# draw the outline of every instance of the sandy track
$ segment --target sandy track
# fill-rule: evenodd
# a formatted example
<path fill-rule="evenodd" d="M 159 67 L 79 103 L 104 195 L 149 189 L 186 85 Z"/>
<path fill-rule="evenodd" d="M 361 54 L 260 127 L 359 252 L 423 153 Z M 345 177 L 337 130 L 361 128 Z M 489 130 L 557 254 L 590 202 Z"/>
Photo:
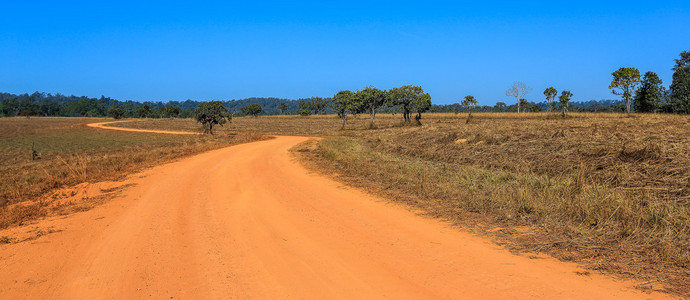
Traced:
<path fill-rule="evenodd" d="M 105 126 L 105 125 L 114 123 L 123 122 L 131 122 L 131 120 L 126 120 L 122 121 L 113 121 L 94 123 L 90 123 L 84 124 L 89 127 L 102 129 L 122 131 L 132 132 L 147 133 L 169 134 L 180 135 L 201 135 L 201 133 L 190 132 L 184 131 L 177 131 L 155 130 L 145 129 L 127 128 L 121 127 Z"/>
<path fill-rule="evenodd" d="M 600 275 L 580 276 L 577 266 L 549 259 L 533 259 L 513 255 L 482 239 L 453 229 L 443 223 L 420 217 L 407 210 L 308 172 L 290 157 L 287 149 L 307 138 L 299 137 L 280 137 L 271 140 L 239 145 L 209 152 L 148 170 L 125 183 L 137 183 L 122 196 L 94 209 L 67 217 L 45 220 L 36 225 L 62 230 L 27 242 L 0 246 L 0 299 L 32 298 L 133 299 L 140 298 L 171 299 L 251 298 L 258 299 L 430 299 L 493 299 L 638 299 L 667 297 L 659 294 L 644 294 L 629 288 L 634 283 L 617 281 Z"/>

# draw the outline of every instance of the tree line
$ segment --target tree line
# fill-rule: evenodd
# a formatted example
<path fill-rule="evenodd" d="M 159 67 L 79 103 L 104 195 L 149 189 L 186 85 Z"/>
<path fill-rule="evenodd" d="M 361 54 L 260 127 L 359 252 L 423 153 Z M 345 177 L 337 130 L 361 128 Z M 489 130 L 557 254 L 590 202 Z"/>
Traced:
<path fill-rule="evenodd" d="M 431 104 L 430 96 L 418 86 L 409 85 L 385 90 L 380 90 L 372 86 L 356 91 L 342 91 L 330 98 L 315 97 L 295 100 L 276 98 L 250 98 L 237 100 L 221 101 L 231 115 L 290 114 L 305 115 L 331 113 L 337 114 L 346 122 L 348 115 L 368 113 L 373 124 L 376 112 L 401 113 L 405 122 L 409 123 L 413 114 L 418 123 L 422 112 L 534 112 L 559 110 L 564 116 L 568 111 L 583 112 L 649 112 L 690 114 L 690 51 L 684 51 L 674 63 L 672 82 L 668 88 L 664 87 L 661 80 L 655 72 L 649 71 L 642 76 L 637 68 L 621 68 L 612 73 L 613 78 L 609 87 L 615 95 L 622 95 L 622 101 L 608 100 L 577 102 L 569 102 L 574 93 L 564 90 L 559 97 L 555 88 L 549 87 L 544 91 L 545 101 L 536 103 L 527 101 L 525 96 L 532 90 L 522 82 L 515 82 L 506 92 L 506 96 L 515 98 L 515 103 L 496 102 L 493 106 L 479 105 L 476 100 L 468 102 L 464 99 L 458 103 L 443 105 Z M 0 116 L 37 116 L 98 117 L 111 116 L 117 118 L 145 118 L 178 117 L 185 118 L 194 117 L 194 111 L 203 102 L 190 100 L 183 101 L 153 102 L 120 101 L 104 96 L 97 98 L 71 96 L 34 92 L 36 93 L 18 95 L 0 92 Z"/>
<path fill-rule="evenodd" d="M 621 95 L 625 104 L 626 111 L 628 114 L 632 112 L 648 113 L 657 112 L 687 114 L 690 113 L 690 51 L 685 51 L 680 54 L 680 58 L 675 59 L 675 65 L 672 70 L 673 70 L 672 82 L 668 88 L 664 87 L 662 81 L 655 72 L 649 71 L 642 75 L 638 69 L 633 67 L 626 67 L 618 69 L 611 74 L 613 78 L 609 86 L 613 94 Z"/>
<path fill-rule="evenodd" d="M 7 93 L 0 93 L 0 117 L 29 116 L 53 116 L 76 117 L 101 117 L 110 116 L 118 118 L 161 118 L 172 117 L 189 118 L 193 117 L 194 110 L 203 102 L 190 100 L 183 101 L 153 102 L 120 101 L 108 97 L 92 98 L 81 96 L 54 94 L 36 92 L 32 94 L 22 94 L 18 95 Z M 293 100 L 277 98 L 249 98 L 237 100 L 221 101 L 231 113 L 237 115 L 249 115 L 242 110 L 250 104 L 258 104 L 263 108 L 261 113 L 268 114 L 278 114 L 289 113 L 296 114 L 298 110 L 298 100 Z"/>
<path fill-rule="evenodd" d="M 415 123 L 419 124 L 422 117 L 422 113 L 427 112 L 432 107 L 431 96 L 422 89 L 422 87 L 413 85 L 405 85 L 387 90 L 381 90 L 373 86 L 368 86 L 356 91 L 344 90 L 337 92 L 333 97 L 329 98 L 313 97 L 307 100 L 303 100 L 299 101 L 300 108 L 299 115 L 307 115 L 325 113 L 330 109 L 334 113 L 338 115 L 342 122 L 341 128 L 344 128 L 349 116 L 355 117 L 360 114 L 368 114 L 370 119 L 371 126 L 374 126 L 376 114 L 382 111 L 387 111 L 400 112 L 403 117 L 403 122 L 410 125 L 414 116 Z"/>

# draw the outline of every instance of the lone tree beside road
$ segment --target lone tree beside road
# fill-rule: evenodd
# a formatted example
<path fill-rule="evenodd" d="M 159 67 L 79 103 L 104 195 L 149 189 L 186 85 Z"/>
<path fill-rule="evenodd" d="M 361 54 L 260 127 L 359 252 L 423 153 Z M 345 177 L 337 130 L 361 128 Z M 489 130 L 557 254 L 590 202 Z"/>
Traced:
<path fill-rule="evenodd" d="M 474 108 L 478 103 L 474 96 L 468 95 L 467 94 L 461 102 L 461 103 L 465 108 L 468 112 L 468 116 L 465 123 L 469 123 L 472 117 L 472 112 Z"/>
<path fill-rule="evenodd" d="M 250 115 L 254 117 L 257 117 L 258 114 L 262 112 L 262 106 L 256 103 L 253 103 L 246 106 L 241 109 L 241 112 L 246 115 Z"/>
<path fill-rule="evenodd" d="M 546 98 L 548 104 L 548 108 L 547 110 L 548 112 L 552 112 L 554 110 L 555 106 L 555 99 L 558 93 L 556 89 L 554 87 L 550 87 L 546 89 L 545 88 L 544 94 Z"/>
<path fill-rule="evenodd" d="M 200 103 L 194 112 L 194 116 L 196 120 L 202 124 L 204 130 L 204 134 L 213 134 L 213 126 L 217 124 L 223 126 L 226 122 L 231 121 L 231 117 L 227 109 L 222 102 L 218 101 L 210 101 L 208 102 Z"/>
<path fill-rule="evenodd" d="M 631 113 L 631 109 L 632 101 L 637 86 L 640 82 L 640 73 L 638 69 L 634 68 L 621 68 L 612 73 L 613 79 L 609 87 L 614 95 L 622 95 L 626 103 L 626 111 L 628 115 Z"/>
<path fill-rule="evenodd" d="M 506 96 L 511 97 L 515 97 L 516 99 L 518 114 L 520 111 L 521 103 L 521 99 L 523 99 L 528 93 L 532 91 L 533 90 L 524 83 L 524 82 L 517 81 L 515 82 L 514 82 L 511 88 L 507 90 L 506 91 Z"/>

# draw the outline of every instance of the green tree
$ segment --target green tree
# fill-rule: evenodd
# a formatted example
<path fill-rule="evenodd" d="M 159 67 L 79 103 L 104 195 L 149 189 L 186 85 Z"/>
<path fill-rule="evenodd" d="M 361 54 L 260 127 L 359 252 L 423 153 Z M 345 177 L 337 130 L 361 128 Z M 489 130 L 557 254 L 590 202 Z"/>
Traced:
<path fill-rule="evenodd" d="M 308 101 L 308 106 L 311 111 L 315 114 L 319 114 L 324 112 L 327 105 L 327 100 L 323 98 L 319 97 L 311 97 L 309 103 Z"/>
<path fill-rule="evenodd" d="M 355 95 L 352 91 L 345 90 L 341 91 L 333 96 L 331 104 L 338 116 L 342 120 L 342 124 L 341 129 L 344 129 L 346 123 L 347 117 L 349 113 L 355 114 L 359 107 Z"/>
<path fill-rule="evenodd" d="M 650 71 L 645 73 L 640 86 L 638 90 L 636 91 L 634 101 L 634 108 L 636 112 L 656 112 L 659 108 L 664 98 L 665 90 L 660 79 L 656 73 Z"/>
<path fill-rule="evenodd" d="M 625 100 L 627 113 L 630 114 L 632 101 L 637 86 L 640 82 L 640 73 L 638 69 L 634 68 L 621 68 L 612 73 L 613 78 L 611 83 L 609 87 L 614 95 L 622 95 L 624 100 Z"/>
<path fill-rule="evenodd" d="M 417 125 L 421 125 L 420 121 L 422 117 L 421 114 L 429 110 L 432 106 L 431 97 L 428 93 L 423 93 L 415 97 L 412 103 L 411 107 L 413 112 L 416 113 L 415 120 Z"/>
<path fill-rule="evenodd" d="M 121 119 L 124 115 L 126 112 L 124 109 L 115 107 L 113 107 L 109 109 L 108 114 L 109 115 L 115 119 Z"/>
<path fill-rule="evenodd" d="M 569 91 L 563 90 L 559 98 L 559 102 L 561 107 L 562 112 L 562 116 L 565 118 L 567 114 L 568 108 L 568 104 L 573 94 Z"/>
<path fill-rule="evenodd" d="M 533 90 L 524 83 L 524 82 L 517 81 L 513 83 L 513 85 L 507 90 L 506 91 L 506 96 L 511 97 L 515 97 L 517 104 L 517 109 L 518 113 L 520 112 L 521 102 L 520 100 L 524 98 L 526 95 L 532 91 Z"/>
<path fill-rule="evenodd" d="M 139 105 L 138 105 L 135 111 L 136 115 L 140 118 L 146 118 L 151 116 L 152 114 L 151 108 L 150 105 L 146 104 L 141 104 Z"/>
<path fill-rule="evenodd" d="M 411 115 L 412 107 L 413 103 L 417 101 L 421 96 L 425 94 L 423 90 L 420 86 L 407 85 L 399 87 L 390 89 L 388 93 L 389 95 L 388 100 L 390 106 L 396 106 L 402 111 L 403 115 L 404 121 L 409 123 L 411 120 Z M 429 101 L 430 103 L 430 96 Z"/>
<path fill-rule="evenodd" d="M 219 125 L 223 126 L 226 122 L 231 121 L 231 117 L 227 109 L 222 102 L 218 101 L 210 101 L 208 102 L 204 102 L 199 104 L 194 112 L 194 116 L 197 121 L 202 124 L 204 130 L 204 134 L 213 134 L 213 125 Z"/>
<path fill-rule="evenodd" d="M 472 113 L 473 109 L 477 106 L 478 102 L 473 96 L 467 94 L 461 102 L 461 103 L 465 108 L 467 112 L 468 110 L 468 116 L 465 123 L 469 123 L 472 117 Z"/>
<path fill-rule="evenodd" d="M 494 110 L 499 112 L 503 112 L 506 108 L 507 107 L 506 103 L 502 102 L 497 102 L 494 106 Z"/>
<path fill-rule="evenodd" d="M 309 103 L 304 100 L 300 100 L 299 103 L 299 112 L 298 110 L 299 115 L 304 116 L 308 116 L 312 114 L 311 112 Z"/>
<path fill-rule="evenodd" d="M 262 112 L 262 106 L 256 103 L 253 103 L 243 107 L 241 110 L 242 113 L 246 115 L 250 115 L 254 117 L 257 117 L 258 114 Z"/>
<path fill-rule="evenodd" d="M 13 97 L 9 98 L 3 98 L 1 102 L 2 106 L 2 113 L 6 116 L 17 116 L 20 112 L 20 106 L 18 101 Z"/>
<path fill-rule="evenodd" d="M 387 100 L 387 96 L 386 92 L 372 86 L 367 86 L 362 90 L 356 92 L 361 98 L 362 109 L 369 113 L 370 117 L 370 123 L 373 124 L 375 120 L 375 115 L 378 109 L 384 106 Z"/>
<path fill-rule="evenodd" d="M 177 106 L 166 106 L 166 113 L 172 118 L 176 118 L 180 116 L 181 112 L 181 108 Z"/>
<path fill-rule="evenodd" d="M 550 112 L 554 111 L 555 105 L 555 99 L 557 95 L 557 91 L 554 87 L 550 87 L 546 89 L 545 88 L 544 94 L 546 98 L 548 105 L 547 111 Z"/>
<path fill-rule="evenodd" d="M 541 105 L 532 102 L 528 102 L 525 106 L 526 110 L 530 112 L 541 112 L 543 109 Z"/>
<path fill-rule="evenodd" d="M 277 109 L 279 110 L 280 114 L 283 114 L 288 108 L 286 104 L 281 102 L 277 104 Z"/>
<path fill-rule="evenodd" d="M 690 51 L 685 51 L 680 54 L 680 58 L 675 60 L 676 64 L 673 69 L 674 73 L 673 72 L 672 82 L 670 86 L 670 97 L 671 107 L 674 112 L 687 114 L 690 113 Z"/>

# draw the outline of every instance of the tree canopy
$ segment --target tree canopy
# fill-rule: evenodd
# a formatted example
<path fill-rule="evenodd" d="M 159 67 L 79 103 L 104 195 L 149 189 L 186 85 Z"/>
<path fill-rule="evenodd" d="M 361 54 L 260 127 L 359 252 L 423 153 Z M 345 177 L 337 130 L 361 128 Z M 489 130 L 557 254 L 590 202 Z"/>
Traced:
<path fill-rule="evenodd" d="M 672 82 L 670 86 L 670 99 L 671 109 L 675 112 L 688 114 L 690 111 L 690 51 L 685 51 L 680 54 L 680 58 L 675 60 L 676 64 L 673 69 L 674 73 L 673 72 Z"/>
<path fill-rule="evenodd" d="M 376 111 L 385 105 L 387 100 L 387 93 L 375 87 L 371 86 L 368 86 L 363 89 L 356 92 L 356 97 L 360 98 L 361 110 L 369 113 L 370 117 L 370 122 L 374 124 Z"/>
<path fill-rule="evenodd" d="M 252 103 L 242 108 L 241 111 L 244 115 L 250 115 L 254 117 L 257 117 L 262 111 L 262 106 L 257 103 Z"/>
<path fill-rule="evenodd" d="M 618 95 L 622 95 L 626 103 L 626 110 L 629 115 L 631 111 L 632 98 L 633 99 L 636 87 L 640 82 L 640 73 L 638 69 L 634 68 L 630 68 L 624 67 L 625 68 L 620 68 L 612 73 L 613 78 L 608 88 L 611 89 L 613 94 Z"/>
<path fill-rule="evenodd" d="M 204 130 L 204 134 L 213 134 L 213 129 L 214 125 L 218 125 L 223 126 L 226 122 L 231 121 L 231 117 L 227 108 L 219 101 L 210 101 L 208 102 L 203 102 L 199 104 L 194 112 L 194 116 L 197 121 L 202 124 Z"/>
<path fill-rule="evenodd" d="M 421 113 L 427 111 L 431 106 L 431 98 L 427 93 L 426 95 L 420 86 L 407 85 L 390 89 L 388 93 L 389 105 L 398 107 L 402 110 L 404 121 L 409 123 L 411 120 L 411 112 L 413 111 L 418 113 L 419 120 L 421 117 Z"/>
<path fill-rule="evenodd" d="M 360 106 L 355 100 L 356 98 L 354 92 L 347 90 L 337 92 L 333 97 L 331 103 L 333 108 L 338 116 L 342 120 L 342 124 L 341 129 L 344 129 L 346 122 L 348 114 L 355 114 Z"/>
<path fill-rule="evenodd" d="M 665 90 L 660 79 L 656 73 L 650 71 L 645 73 L 638 90 L 636 91 L 634 99 L 634 108 L 636 112 L 655 112 L 660 109 L 661 104 L 664 99 Z"/>
<path fill-rule="evenodd" d="M 550 87 L 545 89 L 544 94 L 546 98 L 548 105 L 548 112 L 552 112 L 554 110 L 555 106 L 555 99 L 558 93 L 556 89 L 554 87 Z"/>
<path fill-rule="evenodd" d="M 561 108 L 563 117 L 566 117 L 568 110 L 568 105 L 570 100 L 573 95 L 570 91 L 564 90 L 559 97 L 559 101 Z"/>

